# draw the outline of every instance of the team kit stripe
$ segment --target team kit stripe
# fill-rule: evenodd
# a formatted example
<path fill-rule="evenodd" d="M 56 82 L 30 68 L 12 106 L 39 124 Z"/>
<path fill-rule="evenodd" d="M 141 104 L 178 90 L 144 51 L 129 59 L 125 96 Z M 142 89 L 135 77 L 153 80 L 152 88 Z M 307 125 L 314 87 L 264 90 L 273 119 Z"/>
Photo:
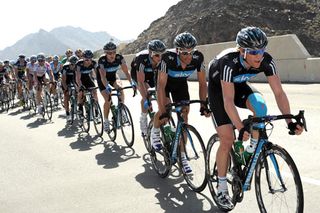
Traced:
<path fill-rule="evenodd" d="M 223 74 L 223 80 L 227 82 L 231 82 L 232 76 L 232 71 L 233 71 L 229 66 L 225 65 L 224 67 Z"/>

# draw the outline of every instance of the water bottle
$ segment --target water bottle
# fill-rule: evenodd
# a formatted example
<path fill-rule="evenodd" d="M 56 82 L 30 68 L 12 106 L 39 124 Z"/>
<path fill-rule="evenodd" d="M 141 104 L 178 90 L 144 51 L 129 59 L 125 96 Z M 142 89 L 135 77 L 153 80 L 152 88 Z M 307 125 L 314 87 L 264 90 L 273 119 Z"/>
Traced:
<path fill-rule="evenodd" d="M 111 104 L 111 110 L 113 115 L 117 114 L 116 113 L 116 110 L 115 105 Z"/>
<path fill-rule="evenodd" d="M 236 159 L 239 164 L 244 164 L 243 159 L 244 149 L 243 142 L 241 141 L 236 141 L 234 144 L 234 148 Z"/>
<path fill-rule="evenodd" d="M 171 134 L 171 139 L 173 140 L 175 137 L 176 132 L 176 128 L 172 126 L 171 126 L 170 130 Z"/>
<path fill-rule="evenodd" d="M 164 133 L 166 138 L 169 139 L 170 139 L 171 135 L 171 129 L 170 125 L 165 125 L 164 128 Z"/>
<path fill-rule="evenodd" d="M 254 153 L 257 143 L 257 139 L 255 139 L 251 138 L 250 143 L 246 148 L 244 154 L 243 152 L 244 158 L 246 163 L 248 163 L 252 154 Z"/>

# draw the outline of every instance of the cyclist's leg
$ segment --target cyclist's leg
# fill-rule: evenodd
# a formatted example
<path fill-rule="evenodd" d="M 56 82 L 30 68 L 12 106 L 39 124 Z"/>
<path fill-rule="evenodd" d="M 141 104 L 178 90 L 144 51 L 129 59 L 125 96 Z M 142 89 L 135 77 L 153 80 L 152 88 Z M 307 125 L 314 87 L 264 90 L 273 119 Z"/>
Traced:
<path fill-rule="evenodd" d="M 220 144 L 216 154 L 216 162 L 218 173 L 217 203 L 222 207 L 228 209 L 232 209 L 234 206 L 232 200 L 228 194 L 227 176 L 226 176 L 230 158 L 229 155 L 231 149 L 234 141 L 235 140 L 234 135 L 232 123 L 224 108 L 224 103 L 221 86 L 212 82 L 209 82 L 208 91 L 210 108 L 212 112 L 212 119 L 220 140 Z"/>
<path fill-rule="evenodd" d="M 267 107 L 265 101 L 262 96 L 253 86 L 248 83 L 243 83 L 245 84 L 240 84 L 236 89 L 240 91 L 242 91 L 242 93 L 241 97 L 236 94 L 236 98 L 237 102 L 236 104 L 238 107 L 245 108 L 249 109 L 254 115 L 258 117 L 267 115 Z M 263 122 L 262 124 L 258 124 L 254 125 L 253 131 L 250 133 L 252 134 L 251 141 L 252 144 L 257 144 L 258 137 L 259 137 L 257 129 L 265 127 L 264 126 Z"/>
<path fill-rule="evenodd" d="M 140 96 L 142 97 L 140 103 L 141 107 L 140 124 L 140 129 L 142 133 L 147 134 L 148 122 L 147 117 L 148 113 L 148 109 L 146 108 L 145 108 L 144 104 L 146 100 L 146 97 Z M 143 94 L 141 90 L 145 90 L 145 94 L 147 94 L 147 91 L 150 87 L 146 82 L 142 83 L 145 85 L 141 86 L 138 86 L 139 93 L 142 94 Z"/>

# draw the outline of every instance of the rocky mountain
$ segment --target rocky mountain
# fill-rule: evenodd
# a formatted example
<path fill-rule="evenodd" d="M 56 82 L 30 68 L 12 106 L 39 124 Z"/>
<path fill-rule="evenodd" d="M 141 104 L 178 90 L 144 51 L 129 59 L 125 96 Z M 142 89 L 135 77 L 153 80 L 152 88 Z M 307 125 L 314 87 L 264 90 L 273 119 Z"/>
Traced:
<path fill-rule="evenodd" d="M 82 29 L 69 26 L 56 28 L 48 32 L 42 29 L 39 30 L 39 32 L 30 34 L 24 37 L 18 41 L 12 46 L 6 48 L 0 52 L 0 59 L 15 59 L 18 54 L 22 53 L 28 56 L 34 54 L 41 52 L 50 55 L 56 54 L 61 55 L 65 54 L 66 49 L 70 48 L 74 50 L 78 48 L 96 50 L 101 49 L 102 46 L 111 39 L 118 44 L 119 40 L 105 32 L 90 32 Z"/>
<path fill-rule="evenodd" d="M 160 39 L 164 41 L 168 47 L 173 47 L 172 43 L 175 36 L 181 32 L 188 31 L 194 35 L 197 39 L 199 44 L 205 44 L 229 41 L 233 41 L 238 31 L 242 28 L 248 26 L 257 26 L 264 30 L 268 36 L 288 34 L 296 34 L 312 56 L 320 56 L 320 14 L 319 6 L 315 0 L 267 0 L 263 1 L 259 0 L 183 0 L 171 7 L 164 16 L 151 23 L 150 27 L 141 33 L 135 41 L 128 44 L 122 53 L 126 54 L 131 53 L 135 53 L 147 47 L 147 42 L 153 39 Z"/>

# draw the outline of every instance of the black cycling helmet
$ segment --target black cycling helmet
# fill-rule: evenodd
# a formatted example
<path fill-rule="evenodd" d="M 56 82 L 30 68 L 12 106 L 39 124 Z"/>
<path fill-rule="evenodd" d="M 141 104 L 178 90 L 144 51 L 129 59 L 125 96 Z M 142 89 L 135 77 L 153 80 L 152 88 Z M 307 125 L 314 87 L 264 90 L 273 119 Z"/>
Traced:
<path fill-rule="evenodd" d="M 149 51 L 160 53 L 161 53 L 165 52 L 166 48 L 165 44 L 161 41 L 157 39 L 156 40 L 152 40 L 149 42 L 147 47 Z"/>
<path fill-rule="evenodd" d="M 78 57 L 74 55 L 73 55 L 69 58 L 69 62 L 72 64 L 76 64 L 78 60 Z"/>
<path fill-rule="evenodd" d="M 33 62 L 37 61 L 37 56 L 35 55 L 31 55 L 30 60 L 31 61 L 35 61 Z"/>
<path fill-rule="evenodd" d="M 94 56 L 92 51 L 90 50 L 85 50 L 83 53 L 83 57 L 88 59 L 92 59 Z"/>
<path fill-rule="evenodd" d="M 184 32 L 176 36 L 173 43 L 176 48 L 191 49 L 193 49 L 197 44 L 197 40 L 195 38 L 191 33 L 187 32 Z"/>
<path fill-rule="evenodd" d="M 117 48 L 115 43 L 111 42 L 108 42 L 108 43 L 104 45 L 103 50 L 106 51 L 112 51 L 117 49 L 115 48 Z"/>
<path fill-rule="evenodd" d="M 256 27 L 247 27 L 240 30 L 237 35 L 236 40 L 237 45 L 243 48 L 256 49 L 262 49 L 266 47 L 268 43 L 268 40 L 266 35 L 260 28 Z"/>
<path fill-rule="evenodd" d="M 39 60 L 43 60 L 43 62 L 46 58 L 44 54 L 45 53 L 38 53 L 37 58 L 38 62 Z"/>
<path fill-rule="evenodd" d="M 2 62 L 5 64 L 9 64 L 10 61 L 7 59 Z"/>
<path fill-rule="evenodd" d="M 24 59 L 26 56 L 23 54 L 19 54 L 20 55 L 17 57 L 22 58 Z"/>

